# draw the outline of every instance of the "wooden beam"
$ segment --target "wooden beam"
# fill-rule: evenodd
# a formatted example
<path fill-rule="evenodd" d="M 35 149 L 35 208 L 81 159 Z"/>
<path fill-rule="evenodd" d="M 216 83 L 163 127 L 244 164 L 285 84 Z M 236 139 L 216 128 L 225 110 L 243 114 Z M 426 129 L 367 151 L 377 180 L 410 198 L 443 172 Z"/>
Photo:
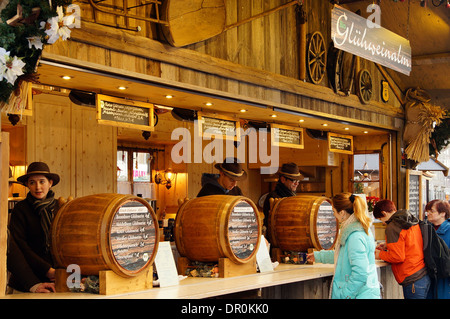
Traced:
<path fill-rule="evenodd" d="M 7 234 L 8 212 L 8 202 L 9 186 L 8 182 L 9 176 L 9 133 L 1 132 L 0 135 L 0 168 L 1 166 L 0 175 L 0 297 L 5 295 L 7 283 L 7 264 L 6 260 L 7 250 Z"/>
<path fill-rule="evenodd" d="M 268 88 L 321 100 L 340 105 L 400 118 L 404 116 L 403 109 L 373 101 L 368 104 L 362 105 L 357 96 L 349 96 L 343 97 L 335 94 L 331 88 L 301 81 L 301 80 L 238 64 L 187 49 L 173 47 L 145 37 L 137 36 L 123 31 L 93 23 L 82 22 L 82 28 L 73 30 L 69 40 L 104 48 L 106 49 L 142 57 L 167 63 L 190 69 Z"/>
<path fill-rule="evenodd" d="M 450 64 L 450 52 L 446 52 L 448 53 L 433 54 L 425 55 L 414 57 L 413 56 L 412 62 L 412 66 L 430 65 L 433 64 Z"/>

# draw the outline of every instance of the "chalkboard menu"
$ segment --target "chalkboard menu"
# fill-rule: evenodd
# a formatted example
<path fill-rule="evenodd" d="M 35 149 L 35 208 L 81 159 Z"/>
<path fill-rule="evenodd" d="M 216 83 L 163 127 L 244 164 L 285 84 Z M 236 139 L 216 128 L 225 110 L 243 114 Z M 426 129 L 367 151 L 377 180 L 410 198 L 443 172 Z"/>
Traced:
<path fill-rule="evenodd" d="M 199 112 L 198 113 L 198 120 L 199 136 L 206 137 L 212 137 L 226 139 L 240 140 L 240 125 L 238 120 L 230 117 L 219 115 L 209 115 Z"/>
<path fill-rule="evenodd" d="M 97 95 L 97 119 L 99 123 L 117 126 L 126 127 L 149 131 L 154 131 L 154 109 L 153 104 L 137 101 L 128 100 L 102 95 Z"/>
<path fill-rule="evenodd" d="M 273 145 L 277 146 L 295 148 L 302 149 L 304 148 L 303 137 L 303 129 L 299 128 L 281 125 L 275 124 L 271 124 L 271 140 Z"/>
<path fill-rule="evenodd" d="M 323 249 L 327 250 L 332 248 L 335 240 L 338 233 L 338 225 L 335 217 L 333 213 L 332 205 L 327 201 L 323 201 L 318 209 L 316 221 L 317 234 L 320 245 Z"/>
<path fill-rule="evenodd" d="M 259 226 L 257 213 L 249 203 L 243 200 L 237 203 L 230 214 L 228 224 L 228 238 L 232 252 L 238 259 L 245 259 L 251 256 L 256 251 L 259 238 Z"/>
<path fill-rule="evenodd" d="M 353 137 L 349 135 L 341 135 L 334 133 L 329 132 L 328 135 L 328 139 L 329 151 L 334 152 L 349 154 L 353 154 Z"/>
<path fill-rule="evenodd" d="M 152 257 L 155 249 L 156 237 L 155 222 L 148 208 L 142 203 L 137 201 L 131 200 L 122 205 L 115 214 L 111 225 L 110 238 L 112 253 L 118 264 L 125 269 L 129 271 L 138 271 L 145 267 Z"/>
<path fill-rule="evenodd" d="M 407 208 L 411 214 L 420 219 L 422 219 L 421 204 L 422 198 L 421 193 L 421 172 L 417 172 L 408 170 L 407 177 L 407 199 L 406 204 L 407 202 Z"/>

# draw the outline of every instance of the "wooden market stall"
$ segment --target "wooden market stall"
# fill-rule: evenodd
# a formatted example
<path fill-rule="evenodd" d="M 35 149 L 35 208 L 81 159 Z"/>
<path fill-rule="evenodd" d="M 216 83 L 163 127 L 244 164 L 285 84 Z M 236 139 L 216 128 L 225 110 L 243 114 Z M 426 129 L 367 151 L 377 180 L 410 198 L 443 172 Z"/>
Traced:
<path fill-rule="evenodd" d="M 201 1 L 190 1 L 191 6 L 185 6 L 183 1 L 104 1 L 100 3 L 89 1 L 73 1 L 73 10 L 81 17 L 79 26 L 72 28 L 68 39 L 45 45 L 37 67 L 39 80 L 27 87 L 27 99 L 22 110 L 9 112 L 20 116 L 18 123 L 12 123 L 2 111 L 1 160 L 14 168 L 14 178 L 21 176 L 32 161 L 46 161 L 62 180 L 54 189 L 57 196 L 79 198 L 106 193 L 120 193 L 140 195 L 150 202 L 162 229 L 176 215 L 180 202 L 195 198 L 201 188 L 203 174 L 217 174 L 214 164 L 222 161 L 226 154 L 240 151 L 248 177 L 238 184 L 259 215 L 262 210 L 261 197 L 273 188 L 277 169 L 285 162 L 296 162 L 305 178 L 299 185 L 298 194 L 329 198 L 340 192 L 360 190 L 368 195 L 392 199 L 401 208 L 409 203 L 405 190 L 407 171 L 401 165 L 402 132 L 404 125 L 403 93 L 382 65 L 333 48 L 331 35 L 332 5 L 329 1 L 256 1 L 234 0 L 214 1 L 196 11 Z M 273 275 L 246 273 L 248 282 L 242 286 L 233 282 L 233 288 L 208 292 L 207 284 L 195 295 L 189 295 L 191 279 L 182 283 L 177 291 L 164 288 L 141 294 L 141 298 L 209 297 L 253 289 L 265 288 L 308 280 L 315 288 L 325 276 L 329 283 L 330 269 L 301 267 L 294 269 L 283 264 Z M 389 297 L 400 297 L 388 265 L 379 265 L 387 286 L 394 291 Z M 378 158 L 378 168 L 367 168 L 369 161 L 363 162 L 358 176 L 356 155 L 371 154 Z M 229 126 L 241 134 L 228 138 L 222 131 L 212 139 L 206 128 L 224 130 Z M 143 154 L 148 180 L 139 185 L 138 159 Z M 27 189 L 15 184 L 8 197 L 25 198 Z M 304 298 L 323 298 L 327 296 L 305 293 Z M 267 290 L 267 296 L 279 297 L 282 293 Z M 3 222 L 0 229 L 3 242 L 6 226 Z M 1 221 L 8 216 L 2 205 Z M 0 261 L 5 264 L 5 252 L 0 252 Z M 221 285 L 227 285 L 227 278 L 220 278 Z M 0 264 L 0 275 L 7 273 Z M 125 172 L 127 180 L 118 178 Z M 271 165 L 275 170 L 263 171 Z M 308 273 L 302 278 L 302 269 Z"/>

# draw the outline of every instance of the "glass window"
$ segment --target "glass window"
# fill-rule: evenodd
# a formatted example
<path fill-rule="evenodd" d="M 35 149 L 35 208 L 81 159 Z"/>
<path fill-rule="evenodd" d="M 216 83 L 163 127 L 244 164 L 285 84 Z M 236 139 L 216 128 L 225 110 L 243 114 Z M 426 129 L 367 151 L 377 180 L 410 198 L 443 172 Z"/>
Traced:
<path fill-rule="evenodd" d="M 366 154 L 355 154 L 353 157 L 353 192 L 355 193 L 364 194 L 368 197 L 372 196 L 380 198 L 381 191 L 380 188 L 380 157 L 379 153 L 368 153 Z"/>
<path fill-rule="evenodd" d="M 118 150 L 117 153 L 117 181 L 128 181 L 128 151 L 126 150 Z"/>
<path fill-rule="evenodd" d="M 136 182 L 150 182 L 151 177 L 150 162 L 151 156 L 150 158 L 150 153 L 146 152 L 133 152 L 133 181 Z"/>

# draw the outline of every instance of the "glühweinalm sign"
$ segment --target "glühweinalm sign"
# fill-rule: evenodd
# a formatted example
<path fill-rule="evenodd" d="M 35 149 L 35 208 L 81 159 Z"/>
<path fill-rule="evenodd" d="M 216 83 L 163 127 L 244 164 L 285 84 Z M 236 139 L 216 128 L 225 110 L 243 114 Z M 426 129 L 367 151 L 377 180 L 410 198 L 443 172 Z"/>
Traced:
<path fill-rule="evenodd" d="M 408 40 L 384 28 L 380 27 L 356 14 L 335 5 L 332 11 L 331 24 L 331 35 L 335 48 L 348 52 L 407 75 L 409 75 L 411 68 L 411 48 Z"/>

